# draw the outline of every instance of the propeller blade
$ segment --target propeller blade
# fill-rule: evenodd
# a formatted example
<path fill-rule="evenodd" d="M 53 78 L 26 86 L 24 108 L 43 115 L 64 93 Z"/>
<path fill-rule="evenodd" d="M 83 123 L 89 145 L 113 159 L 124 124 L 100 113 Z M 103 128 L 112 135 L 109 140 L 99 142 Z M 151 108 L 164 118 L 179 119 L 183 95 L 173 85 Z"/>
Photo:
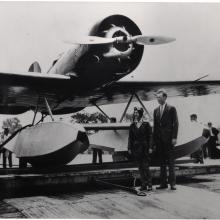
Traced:
<path fill-rule="evenodd" d="M 135 43 L 142 45 L 155 45 L 169 43 L 176 40 L 175 39 L 175 38 L 168 37 L 158 36 L 150 36 L 139 35 L 132 37 L 132 40 L 136 42 Z"/>
<path fill-rule="evenodd" d="M 72 44 L 80 44 L 85 45 L 100 44 L 110 44 L 114 42 L 116 40 L 113 38 L 107 38 L 95 36 L 86 36 L 84 37 L 80 37 L 82 38 L 71 41 L 64 41 L 65 43 Z"/>
<path fill-rule="evenodd" d="M 138 36 L 129 37 L 128 39 L 124 39 L 124 37 L 107 38 L 103 37 L 93 36 L 89 36 L 81 37 L 80 39 L 76 39 L 71 41 L 70 40 L 64 41 L 65 43 L 70 44 L 93 45 L 92 44 L 96 45 L 101 44 L 110 44 L 115 42 L 124 43 L 134 42 L 141 45 L 155 45 L 169 43 L 176 40 L 175 39 L 175 38 L 159 36 L 152 36 L 136 35 Z"/>

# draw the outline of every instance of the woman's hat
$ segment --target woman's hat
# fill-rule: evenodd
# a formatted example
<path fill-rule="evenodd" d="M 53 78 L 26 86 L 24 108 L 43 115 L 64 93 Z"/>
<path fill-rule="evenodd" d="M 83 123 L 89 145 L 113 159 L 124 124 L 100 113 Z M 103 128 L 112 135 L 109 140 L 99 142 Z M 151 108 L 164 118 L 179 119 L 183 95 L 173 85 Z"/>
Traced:
<path fill-rule="evenodd" d="M 134 111 L 138 111 L 139 115 L 142 116 L 143 116 L 143 113 L 144 111 L 142 107 L 134 107 Z"/>

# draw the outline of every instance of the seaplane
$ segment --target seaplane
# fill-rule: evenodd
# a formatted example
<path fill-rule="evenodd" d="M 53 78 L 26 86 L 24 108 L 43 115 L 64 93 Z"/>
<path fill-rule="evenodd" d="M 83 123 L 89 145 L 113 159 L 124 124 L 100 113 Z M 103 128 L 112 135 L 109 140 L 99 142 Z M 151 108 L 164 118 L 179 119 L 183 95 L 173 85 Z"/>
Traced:
<path fill-rule="evenodd" d="M 62 166 L 70 162 L 79 154 L 87 150 L 90 144 L 94 146 L 110 147 L 109 145 L 115 148 L 122 146 L 126 148 L 129 124 L 123 123 L 123 119 L 130 104 L 133 97 L 136 97 L 146 111 L 143 101 L 149 101 L 155 98 L 155 92 L 161 87 L 167 90 L 169 97 L 182 96 L 182 97 L 206 95 L 216 93 L 220 93 L 220 81 L 206 81 L 202 80 L 188 81 L 166 81 L 161 82 L 143 81 L 123 81 L 122 78 L 134 71 L 141 61 L 144 50 L 144 46 L 169 43 L 175 40 L 174 38 L 161 36 L 147 36 L 142 34 L 138 26 L 129 18 L 123 15 L 111 15 L 96 23 L 85 37 L 64 41 L 70 45 L 68 50 L 62 54 L 59 58 L 53 61 L 52 65 L 47 72 L 42 72 L 39 63 L 35 62 L 30 66 L 29 71 L 21 73 L 4 72 L 0 72 L 0 114 L 20 114 L 30 110 L 34 111 L 33 122 L 19 130 L 4 142 L 1 146 L 15 153 L 16 157 L 24 159 L 34 167 Z M 73 113 L 80 111 L 89 106 L 95 106 L 102 111 L 100 105 L 112 104 L 128 102 L 119 122 L 115 123 L 86 125 L 70 124 L 54 120 L 54 115 Z M 194 151 L 205 141 L 201 134 L 199 134 L 189 140 L 183 141 L 176 146 L 174 154 L 177 159 Z M 99 130 L 99 132 L 92 135 L 88 138 L 86 130 Z M 39 112 L 43 115 L 40 121 L 36 121 L 36 114 Z M 48 114 L 51 118 L 51 122 L 42 122 Z"/>

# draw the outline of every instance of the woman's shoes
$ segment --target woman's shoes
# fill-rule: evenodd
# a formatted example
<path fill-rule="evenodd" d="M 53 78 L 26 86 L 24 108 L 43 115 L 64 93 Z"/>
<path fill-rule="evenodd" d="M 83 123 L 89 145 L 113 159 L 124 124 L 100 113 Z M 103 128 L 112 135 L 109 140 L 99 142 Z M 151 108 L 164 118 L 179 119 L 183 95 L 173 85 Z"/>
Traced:
<path fill-rule="evenodd" d="M 171 185 L 170 189 L 172 190 L 176 190 L 177 188 L 173 185 Z"/>
<path fill-rule="evenodd" d="M 147 194 L 145 192 L 141 191 L 137 191 L 137 195 L 140 196 L 146 196 Z"/>

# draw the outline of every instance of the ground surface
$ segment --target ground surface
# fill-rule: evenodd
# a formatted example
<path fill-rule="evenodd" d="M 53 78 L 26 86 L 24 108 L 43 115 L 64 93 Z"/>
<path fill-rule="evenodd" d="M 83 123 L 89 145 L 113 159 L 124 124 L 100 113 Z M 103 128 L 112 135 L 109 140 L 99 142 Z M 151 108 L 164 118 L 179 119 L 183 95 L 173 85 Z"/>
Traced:
<path fill-rule="evenodd" d="M 178 184 L 178 191 L 164 190 L 155 190 L 150 194 L 145 197 L 141 197 L 125 191 L 114 189 L 93 189 L 86 191 L 86 190 L 78 193 L 74 192 L 62 193 L 50 195 L 36 196 L 31 196 L 18 198 L 4 199 L 0 204 L 0 217 L 5 218 L 9 217 L 18 218 L 24 217 L 31 218 L 220 218 L 220 210 L 219 206 L 220 202 L 220 174 L 216 174 L 212 175 L 203 175 L 185 179 Z"/>
<path fill-rule="evenodd" d="M 125 191 L 114 188 L 91 187 L 90 189 L 85 189 L 78 191 L 70 191 L 59 193 L 41 193 L 34 196 L 24 196 L 0 200 L 0 218 L 158 218 L 200 218 L 211 218 L 220 219 L 220 174 L 210 174 L 208 175 L 199 175 L 189 178 L 182 178 L 178 180 L 177 191 L 165 190 L 155 190 L 144 198 Z M 216 165 L 220 165 L 220 160 L 213 160 L 207 159 L 204 165 L 196 164 L 189 164 L 181 166 L 195 166 Z M 79 161 L 89 162 L 92 155 L 84 155 L 79 158 L 75 158 Z M 108 154 L 106 160 L 110 160 Z"/>

